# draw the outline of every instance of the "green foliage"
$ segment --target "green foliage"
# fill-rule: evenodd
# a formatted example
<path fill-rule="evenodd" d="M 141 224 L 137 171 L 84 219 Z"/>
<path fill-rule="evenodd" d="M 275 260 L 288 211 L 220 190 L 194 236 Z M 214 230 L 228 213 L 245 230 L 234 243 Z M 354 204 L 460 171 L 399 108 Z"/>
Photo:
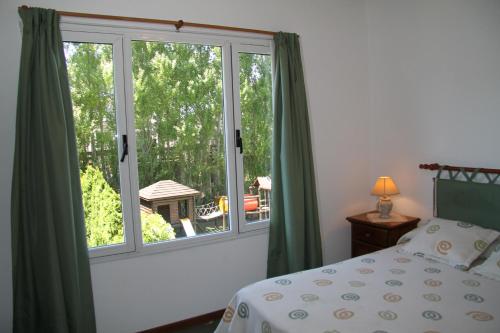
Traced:
<path fill-rule="evenodd" d="M 141 211 L 142 232 L 143 238 L 143 243 L 151 243 L 168 240 L 175 239 L 175 232 L 171 225 L 165 221 L 161 215 L 156 213 L 154 214 L 149 214 Z"/>
<path fill-rule="evenodd" d="M 117 190 L 119 186 L 118 163 L 117 164 L 116 124 L 114 97 L 112 51 L 111 45 L 86 43 L 65 43 L 65 50 L 70 83 L 77 142 L 79 150 L 80 165 L 85 166 L 90 163 L 98 167 L 103 173 L 109 184 Z"/>
<path fill-rule="evenodd" d="M 122 243 L 124 240 L 120 197 L 107 182 L 99 169 L 89 164 L 84 171 L 80 171 L 80 176 L 82 191 L 88 248 L 113 244 Z"/>
<path fill-rule="evenodd" d="M 245 147 L 244 156 L 244 172 L 245 188 L 248 188 L 255 179 L 259 176 L 271 176 L 271 148 L 273 118 L 272 107 L 272 95 L 271 60 L 269 56 L 266 56 L 254 54 L 242 53 L 239 58 L 240 62 L 240 106 L 242 117 L 242 133 Z"/>
<path fill-rule="evenodd" d="M 210 202 L 216 197 L 226 194 L 222 77 L 222 57 L 220 48 L 202 45 L 133 41 L 133 65 L 135 119 L 138 153 L 140 186 L 143 187 L 162 179 L 171 179 L 197 189 L 204 193 Z M 245 143 L 244 168 L 246 189 L 257 176 L 270 175 L 272 122 L 271 89 L 272 82 L 270 57 L 266 56 L 241 53 L 240 58 L 240 86 L 242 118 L 242 132 Z"/>
<path fill-rule="evenodd" d="M 132 41 L 132 69 L 134 96 L 134 118 L 137 152 L 139 183 L 140 189 L 161 180 L 173 180 L 198 190 L 205 195 L 199 204 L 216 200 L 220 196 L 226 195 L 225 124 L 223 108 L 223 86 L 222 51 L 220 47 L 195 44 Z M 64 43 L 70 82 L 80 163 L 82 170 L 82 185 L 86 180 L 85 203 L 87 228 L 89 235 L 89 247 L 123 241 L 119 191 L 118 153 L 116 137 L 117 133 L 113 72 L 112 46 L 108 44 L 78 43 Z M 244 146 L 244 177 L 246 190 L 257 176 L 270 176 L 272 119 L 271 98 L 271 62 L 269 56 L 240 53 L 240 92 Z M 143 225 L 145 240 L 155 241 L 175 236 L 169 224 L 153 215 L 145 217 L 148 222 Z M 99 183 L 92 186 L 90 178 Z M 105 189 L 103 194 L 97 188 Z M 107 194 L 109 201 L 103 200 Z"/>
<path fill-rule="evenodd" d="M 144 187 L 160 180 L 171 179 L 201 191 L 210 199 L 225 194 L 224 122 L 222 104 L 222 63 L 221 48 L 203 45 L 135 41 L 132 43 L 135 117 L 140 186 Z"/>

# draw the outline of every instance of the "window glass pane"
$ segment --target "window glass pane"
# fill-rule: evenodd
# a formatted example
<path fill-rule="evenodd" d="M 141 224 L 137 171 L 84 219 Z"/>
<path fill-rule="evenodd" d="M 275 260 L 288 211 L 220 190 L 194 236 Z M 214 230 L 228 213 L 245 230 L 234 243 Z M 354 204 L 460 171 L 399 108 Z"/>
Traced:
<path fill-rule="evenodd" d="M 228 217 L 223 100 L 222 63 L 221 47 L 205 45 L 141 41 L 132 41 L 132 66 L 134 97 L 135 125 L 140 193 L 142 233 L 145 244 L 221 231 L 229 229 Z"/>
<path fill-rule="evenodd" d="M 244 205 L 246 222 L 253 222 L 268 219 L 270 214 L 271 180 L 271 150 L 273 117 L 272 110 L 272 89 L 271 66 L 271 57 L 267 55 L 246 53 L 239 53 L 240 70 L 239 74 L 240 84 L 240 102 L 242 135 L 244 146 L 243 162 L 244 166 Z"/>
<path fill-rule="evenodd" d="M 117 143 L 116 137 L 117 129 L 114 95 L 113 66 L 113 49 L 111 44 L 64 42 L 64 48 L 68 69 L 78 152 L 87 238 L 88 248 L 124 243 L 124 230 L 121 201 Z"/>

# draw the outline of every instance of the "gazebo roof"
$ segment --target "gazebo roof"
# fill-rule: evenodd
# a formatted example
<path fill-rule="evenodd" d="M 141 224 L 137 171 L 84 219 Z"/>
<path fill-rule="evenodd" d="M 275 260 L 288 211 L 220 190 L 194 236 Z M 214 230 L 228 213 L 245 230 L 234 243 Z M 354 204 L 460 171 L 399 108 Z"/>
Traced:
<path fill-rule="evenodd" d="M 184 185 L 171 180 L 163 180 L 157 182 L 142 189 L 140 189 L 139 194 L 140 198 L 149 201 L 154 201 L 163 199 L 167 199 L 188 197 L 197 196 L 201 194 L 200 192 Z"/>
<path fill-rule="evenodd" d="M 272 186 L 271 177 L 267 176 L 263 177 L 256 177 L 258 178 L 254 181 L 253 186 L 258 187 L 259 187 L 259 189 L 271 191 Z"/>

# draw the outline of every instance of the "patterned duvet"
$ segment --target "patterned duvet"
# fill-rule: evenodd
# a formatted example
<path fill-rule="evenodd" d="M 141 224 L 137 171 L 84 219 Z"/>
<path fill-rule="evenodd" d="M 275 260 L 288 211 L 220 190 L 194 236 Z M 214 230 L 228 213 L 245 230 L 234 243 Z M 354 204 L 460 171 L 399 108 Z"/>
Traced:
<path fill-rule="evenodd" d="M 260 332 L 265 333 L 295 332 L 312 333 L 393 333 L 400 332 L 437 333 L 500 333 L 500 282 L 455 269 L 444 264 L 398 252 L 398 246 L 332 265 L 257 282 L 238 291 L 230 302 L 215 333 L 231 332 L 236 333 Z"/>

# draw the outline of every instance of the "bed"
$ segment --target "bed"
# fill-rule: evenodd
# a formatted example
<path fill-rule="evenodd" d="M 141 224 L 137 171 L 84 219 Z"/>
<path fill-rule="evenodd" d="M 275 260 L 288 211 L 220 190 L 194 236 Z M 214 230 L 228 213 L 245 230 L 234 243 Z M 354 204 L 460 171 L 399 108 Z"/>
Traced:
<path fill-rule="evenodd" d="M 421 257 L 402 251 L 402 244 L 394 247 L 327 266 L 269 279 L 252 284 L 238 291 L 228 305 L 216 333 L 246 333 L 250 332 L 275 333 L 294 332 L 345 333 L 352 332 L 387 333 L 396 332 L 443 333 L 447 332 L 460 333 L 500 333 L 500 280 L 495 280 L 470 271 L 463 271 L 428 257 Z M 471 223 L 500 230 L 500 219 L 484 213 L 485 204 L 496 215 L 500 202 L 500 186 L 490 180 L 487 184 L 474 182 L 477 172 L 472 174 L 463 169 L 443 180 L 440 171 L 436 179 L 435 197 L 436 215 L 445 218 L 456 218 L 457 211 Z M 466 174 L 466 181 L 460 181 L 455 178 L 459 172 Z M 459 205 L 459 209 L 453 209 L 453 205 Z"/>

